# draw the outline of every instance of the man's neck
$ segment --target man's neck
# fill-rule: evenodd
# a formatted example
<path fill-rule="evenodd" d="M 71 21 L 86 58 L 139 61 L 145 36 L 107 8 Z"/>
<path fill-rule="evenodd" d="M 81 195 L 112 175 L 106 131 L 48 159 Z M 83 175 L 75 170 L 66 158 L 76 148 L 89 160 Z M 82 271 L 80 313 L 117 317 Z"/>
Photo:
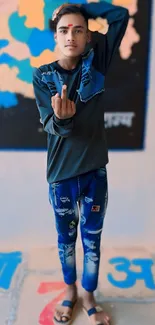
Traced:
<path fill-rule="evenodd" d="M 61 67 L 67 70 L 71 70 L 75 68 L 76 67 L 78 62 L 79 62 L 80 58 L 81 57 L 78 57 L 74 58 L 61 58 L 58 62 Z"/>

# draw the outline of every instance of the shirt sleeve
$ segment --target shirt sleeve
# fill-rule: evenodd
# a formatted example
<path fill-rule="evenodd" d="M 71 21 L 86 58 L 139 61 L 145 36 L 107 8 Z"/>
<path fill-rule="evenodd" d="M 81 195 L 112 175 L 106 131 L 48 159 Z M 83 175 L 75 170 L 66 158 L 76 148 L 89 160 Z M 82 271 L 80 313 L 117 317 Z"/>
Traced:
<path fill-rule="evenodd" d="M 72 118 L 66 119 L 58 119 L 55 115 L 53 109 L 51 105 L 51 94 L 47 86 L 42 80 L 42 73 L 39 67 L 38 69 L 34 69 L 33 76 L 33 85 L 36 102 L 39 111 L 40 117 L 40 121 L 43 125 L 43 129 L 48 133 L 59 136 L 63 137 L 67 137 L 71 135 L 73 127 L 73 120 Z"/>
<path fill-rule="evenodd" d="M 102 34 L 98 32 L 92 32 L 92 45 L 94 49 L 95 54 L 95 58 L 94 60 L 96 68 L 105 75 L 107 71 L 113 57 L 119 47 L 126 30 L 128 23 L 129 18 L 129 14 L 127 9 L 120 6 L 116 6 L 108 3 L 105 1 L 97 3 L 83 4 L 82 8 L 86 11 L 88 18 L 95 19 L 99 17 L 107 20 L 109 26 L 107 34 Z"/>

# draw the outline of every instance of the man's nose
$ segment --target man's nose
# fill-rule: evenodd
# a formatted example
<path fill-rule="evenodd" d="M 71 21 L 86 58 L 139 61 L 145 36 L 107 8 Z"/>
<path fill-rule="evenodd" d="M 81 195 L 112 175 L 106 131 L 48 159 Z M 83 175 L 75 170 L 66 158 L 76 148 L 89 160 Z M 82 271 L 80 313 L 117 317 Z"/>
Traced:
<path fill-rule="evenodd" d="M 72 30 L 69 30 L 67 35 L 68 37 L 68 41 L 74 41 L 74 34 Z"/>

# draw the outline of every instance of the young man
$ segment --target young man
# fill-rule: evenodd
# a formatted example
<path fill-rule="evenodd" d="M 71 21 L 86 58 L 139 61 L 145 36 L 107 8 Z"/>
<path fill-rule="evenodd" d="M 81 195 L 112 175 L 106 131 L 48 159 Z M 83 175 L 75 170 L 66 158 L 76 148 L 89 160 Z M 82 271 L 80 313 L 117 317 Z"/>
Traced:
<path fill-rule="evenodd" d="M 55 323 L 70 324 L 72 317 L 72 310 L 77 299 L 75 249 L 78 221 L 78 212 L 80 209 L 80 219 L 81 232 L 84 254 L 82 285 L 83 289 L 83 304 L 92 325 L 109 325 L 110 320 L 108 316 L 96 307 L 94 292 L 97 289 L 100 258 L 100 242 L 107 202 L 107 178 L 106 165 L 108 161 L 108 157 L 104 126 L 104 109 L 102 101 L 104 94 L 104 82 L 110 63 L 122 40 L 128 23 L 128 11 L 124 8 L 103 2 L 78 5 L 65 4 L 56 10 L 53 17 L 55 32 L 55 39 L 60 51 L 60 59 L 53 63 L 42 66 L 34 72 L 33 84 L 38 108 L 43 126 L 48 136 L 47 179 L 49 183 L 49 195 L 55 214 L 59 253 L 66 289 L 66 295 L 62 304 L 57 306 L 54 318 Z M 88 31 L 88 19 L 102 17 L 108 21 L 108 30 L 105 35 Z"/>

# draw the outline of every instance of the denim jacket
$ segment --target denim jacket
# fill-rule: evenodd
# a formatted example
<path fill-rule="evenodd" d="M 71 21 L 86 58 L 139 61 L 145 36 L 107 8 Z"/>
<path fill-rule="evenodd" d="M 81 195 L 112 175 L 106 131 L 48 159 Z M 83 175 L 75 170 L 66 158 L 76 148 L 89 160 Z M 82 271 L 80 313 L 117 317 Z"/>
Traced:
<path fill-rule="evenodd" d="M 104 91 L 104 79 L 105 79 L 104 75 L 100 72 L 96 70 L 92 63 L 93 61 L 94 55 L 94 51 L 95 50 L 91 49 L 90 50 L 82 59 L 82 70 L 80 86 L 78 90 L 77 91 L 79 95 L 82 102 L 86 102 L 92 98 L 94 96 Z M 42 82 L 46 84 L 50 91 L 51 95 L 52 96 L 53 96 L 57 93 L 61 94 L 62 87 L 64 83 L 61 75 L 57 70 L 53 69 L 50 70 L 52 71 L 43 72 L 42 75 Z M 52 63 L 51 66 L 52 68 Z"/>

